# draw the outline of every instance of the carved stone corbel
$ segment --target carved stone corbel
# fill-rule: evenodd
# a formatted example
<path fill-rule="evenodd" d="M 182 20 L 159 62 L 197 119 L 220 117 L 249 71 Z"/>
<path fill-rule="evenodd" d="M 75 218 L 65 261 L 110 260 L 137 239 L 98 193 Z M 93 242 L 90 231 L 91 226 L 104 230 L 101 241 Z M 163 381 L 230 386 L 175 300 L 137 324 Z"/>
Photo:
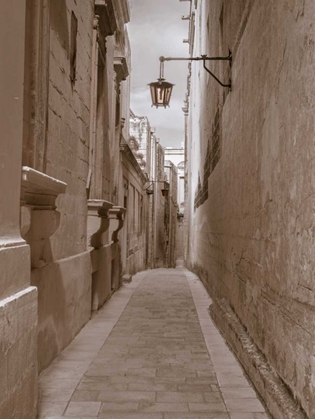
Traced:
<path fill-rule="evenodd" d="M 88 242 L 90 246 L 96 249 L 100 248 L 104 245 L 109 242 L 108 237 L 108 231 L 110 222 L 108 213 L 113 206 L 113 203 L 104 200 L 96 199 L 88 199 Z"/>
<path fill-rule="evenodd" d="M 55 233 L 59 226 L 60 222 L 60 214 L 56 209 L 56 200 L 59 194 L 63 194 L 66 190 L 67 184 L 59 180 L 26 166 L 22 166 L 21 196 L 21 214 L 20 221 L 21 235 L 30 246 L 31 252 L 31 264 L 32 268 L 39 268 L 51 262 L 52 257 L 47 246 L 46 249 L 47 240 Z"/>
<path fill-rule="evenodd" d="M 126 208 L 118 206 L 113 206 L 113 208 L 109 210 L 109 217 L 113 223 L 112 236 L 112 240 L 114 243 L 118 242 L 118 234 L 121 229 L 122 229 L 124 222 L 124 216 L 126 212 Z"/>
<path fill-rule="evenodd" d="M 121 56 L 115 56 L 114 59 L 114 69 L 116 73 L 117 77 L 117 81 L 119 85 L 122 82 L 120 81 L 126 80 L 129 75 L 129 71 L 127 61 L 125 57 Z"/>

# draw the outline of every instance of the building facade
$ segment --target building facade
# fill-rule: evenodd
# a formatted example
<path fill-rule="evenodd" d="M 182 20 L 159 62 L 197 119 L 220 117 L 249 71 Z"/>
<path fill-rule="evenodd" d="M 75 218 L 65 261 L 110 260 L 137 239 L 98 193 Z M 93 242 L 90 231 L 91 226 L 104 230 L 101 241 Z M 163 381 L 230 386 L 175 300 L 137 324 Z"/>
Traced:
<path fill-rule="evenodd" d="M 1 132 L 5 137 L 0 143 L 0 195 L 6 199 L 0 202 L 0 257 L 2 272 L 0 279 L 0 325 L 2 342 L 0 360 L 0 416 L 4 418 L 36 418 L 38 375 L 73 339 L 90 317 L 93 310 L 98 310 L 121 284 L 123 274 L 145 269 L 145 217 L 147 207 L 144 187 L 146 179 L 137 162 L 129 159 L 129 153 L 125 146 L 129 136 L 130 82 L 130 49 L 126 24 L 130 17 L 128 0 L 113 1 L 93 0 L 78 2 L 71 0 L 22 0 L 14 3 L 1 2 L 1 55 L 4 64 L 1 68 Z M 129 252 L 138 237 L 138 241 L 135 261 Z M 127 228 L 122 229 L 127 220 Z"/>
<path fill-rule="evenodd" d="M 100 308 L 122 284 L 123 278 L 150 267 L 174 266 L 173 246 L 176 233 L 174 222 L 177 191 L 175 170 L 169 166 L 168 179 L 164 171 L 164 149 L 155 136 L 147 119 L 131 114 L 133 125 L 130 129 L 130 47 L 127 28 L 130 12 L 128 0 L 90 0 L 86 1 L 64 0 L 22 0 L 18 2 L 0 2 L 1 56 L 3 60 L 0 77 L 1 106 L 0 179 L 0 242 L 0 326 L 2 344 L 0 350 L 0 418 L 37 418 L 38 376 L 75 337 L 90 318 L 92 313 Z M 163 189 L 168 191 L 168 197 L 160 193 Z"/>
<path fill-rule="evenodd" d="M 218 0 L 212 1 L 191 1 L 190 26 L 190 50 L 192 55 L 227 56 L 232 52 L 232 66 L 226 61 L 205 63 L 224 84 L 232 80 L 232 90 L 220 86 L 202 67 L 202 63 L 192 61 L 188 101 L 188 197 L 185 215 L 188 219 L 189 231 L 187 244 L 188 266 L 199 275 L 212 297 L 211 313 L 274 417 L 313 417 L 315 412 L 314 387 L 314 304 L 313 259 L 314 201 L 312 175 L 314 171 L 314 104 L 313 55 L 314 32 L 312 19 L 315 9 L 313 1 L 272 2 L 268 0 L 263 2 L 253 0 L 233 1 Z"/>
<path fill-rule="evenodd" d="M 186 155 L 184 147 L 178 148 L 169 147 L 165 147 L 165 157 L 176 166 L 177 176 L 177 214 L 176 233 L 176 237 L 175 256 L 176 264 L 182 265 L 186 258 L 187 227 L 186 222 L 185 214 L 186 186 L 187 183 L 186 178 L 186 161 L 185 163 Z"/>

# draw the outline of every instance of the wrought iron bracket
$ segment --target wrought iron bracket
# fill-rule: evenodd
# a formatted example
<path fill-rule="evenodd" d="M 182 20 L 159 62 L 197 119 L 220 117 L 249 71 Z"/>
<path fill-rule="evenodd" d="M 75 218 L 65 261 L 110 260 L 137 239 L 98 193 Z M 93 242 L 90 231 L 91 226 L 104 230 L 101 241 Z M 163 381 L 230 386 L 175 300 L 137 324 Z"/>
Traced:
<path fill-rule="evenodd" d="M 231 80 L 226 84 L 224 83 L 220 80 L 212 73 L 210 69 L 206 67 L 206 61 L 229 61 L 230 66 L 231 68 L 232 62 L 232 55 L 231 51 L 229 51 L 229 55 L 224 57 L 209 57 L 206 55 L 202 55 L 199 57 L 189 57 L 185 58 L 181 57 L 165 57 L 161 56 L 160 59 L 160 78 L 164 78 L 164 62 L 167 61 L 183 61 L 181 60 L 190 61 L 203 61 L 203 66 L 206 71 L 223 87 L 227 87 L 231 90 L 232 87 Z"/>
<path fill-rule="evenodd" d="M 227 87 L 231 90 L 232 88 L 231 79 L 228 84 L 225 84 L 218 79 L 211 71 L 211 70 L 206 67 L 206 60 L 208 60 L 212 58 L 208 58 L 206 55 L 202 55 L 201 57 L 203 60 L 203 66 L 206 71 L 223 87 Z M 231 51 L 229 51 L 229 56 L 221 58 L 221 60 L 228 60 L 230 64 L 230 68 L 232 63 L 232 58 Z"/>

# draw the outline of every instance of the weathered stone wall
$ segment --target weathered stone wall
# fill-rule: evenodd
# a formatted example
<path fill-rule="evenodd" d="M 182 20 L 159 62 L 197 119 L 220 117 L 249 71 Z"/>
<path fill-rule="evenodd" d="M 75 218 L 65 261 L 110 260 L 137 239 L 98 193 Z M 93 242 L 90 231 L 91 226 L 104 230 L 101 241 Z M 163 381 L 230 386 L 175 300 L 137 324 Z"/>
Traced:
<path fill-rule="evenodd" d="M 39 367 L 40 371 L 48 365 L 52 360 L 74 337 L 90 317 L 91 307 L 91 262 L 87 253 L 87 203 L 86 188 L 89 159 L 89 137 L 91 66 L 91 40 L 94 5 L 94 1 L 75 2 L 71 0 L 61 1 L 61 0 L 50 2 L 50 38 L 47 143 L 44 159 L 44 169 L 47 174 L 67 183 L 66 194 L 61 195 L 57 201 L 57 207 L 60 214 L 60 224 L 55 234 L 46 242 L 41 266 L 34 269 L 31 274 L 32 284 L 38 287 L 39 321 L 38 333 Z M 72 13 L 78 20 L 76 43 L 76 69 L 75 80 L 71 80 L 70 75 L 71 35 Z"/>
<path fill-rule="evenodd" d="M 165 215 L 164 219 L 165 237 L 165 267 L 175 267 L 176 261 L 176 250 L 177 218 L 177 209 L 178 211 L 177 202 L 177 183 L 178 179 L 176 166 L 169 160 L 165 160 L 164 168 L 168 184 L 168 195 L 164 197 L 165 203 Z M 160 188 L 166 186 L 160 183 Z"/>
<path fill-rule="evenodd" d="M 227 55 L 229 48 L 233 55 L 231 92 L 222 88 L 195 62 L 192 67 L 192 90 L 190 100 L 190 144 L 188 152 L 190 189 L 188 255 L 189 266 L 199 274 L 215 301 L 226 300 L 246 329 L 250 337 L 311 418 L 315 414 L 314 387 L 314 336 L 315 310 L 313 273 L 314 235 L 314 199 L 313 188 L 315 123 L 313 109 L 315 103 L 313 70 L 315 34 L 313 20 L 315 5 L 311 0 L 273 1 L 204 1 L 199 2 L 196 14 L 196 30 L 194 54 Z M 206 63 L 210 68 L 226 82 L 229 76 L 228 63 Z"/>
<path fill-rule="evenodd" d="M 82 2 L 66 1 L 57 0 L 51 3 L 50 60 L 49 75 L 50 79 L 49 92 L 48 135 L 47 145 L 46 173 L 67 183 L 67 194 L 58 200 L 58 208 L 62 215 L 60 227 L 50 242 L 55 261 L 56 260 L 78 254 L 86 250 L 86 219 L 87 215 L 86 192 L 86 185 L 88 170 L 90 85 L 91 58 L 91 37 L 94 12 L 94 2 L 90 0 Z M 73 11 L 78 21 L 76 71 L 76 79 L 73 84 L 70 79 L 70 51 L 71 15 Z"/>
<path fill-rule="evenodd" d="M 40 372 L 49 365 L 54 358 L 69 344 L 87 321 L 91 314 L 91 259 L 89 251 L 81 254 L 58 261 L 43 268 L 32 272 L 32 282 L 37 285 L 39 298 L 38 305 L 38 314 L 39 318 L 38 333 L 38 368 Z"/>
<path fill-rule="evenodd" d="M 20 236 L 20 200 L 23 124 L 23 90 L 25 46 L 24 42 L 25 26 L 26 1 L 14 2 L 0 2 L 0 51 L 2 62 L 0 72 L 0 125 L 1 129 L 0 152 L 0 246 L 0 333 L 1 337 L 0 354 L 0 418 L 36 418 L 37 400 L 37 293 L 36 288 L 30 286 L 30 248 Z"/>
<path fill-rule="evenodd" d="M 124 226 L 120 237 L 125 244 L 123 248 L 124 257 L 123 272 L 129 274 L 134 274 L 139 271 L 143 271 L 146 267 L 146 260 L 147 232 L 148 226 L 145 217 L 147 213 L 148 205 L 148 198 L 144 187 L 146 179 L 136 159 L 128 145 L 121 151 L 122 159 L 122 167 L 124 184 L 126 189 L 125 194 L 125 201 L 122 195 L 121 200 L 127 210 L 125 217 Z"/>
<path fill-rule="evenodd" d="M 156 268 L 165 267 L 166 261 L 166 241 L 165 218 L 165 198 L 162 196 L 161 189 L 164 184 L 163 183 L 165 179 L 164 168 L 164 149 L 161 144 L 157 140 L 155 147 L 154 154 L 155 152 L 155 180 L 163 182 L 157 182 L 153 184 L 154 194 L 154 205 L 153 203 L 154 215 L 153 225 L 154 233 L 154 253 L 153 264 L 152 268 Z"/>

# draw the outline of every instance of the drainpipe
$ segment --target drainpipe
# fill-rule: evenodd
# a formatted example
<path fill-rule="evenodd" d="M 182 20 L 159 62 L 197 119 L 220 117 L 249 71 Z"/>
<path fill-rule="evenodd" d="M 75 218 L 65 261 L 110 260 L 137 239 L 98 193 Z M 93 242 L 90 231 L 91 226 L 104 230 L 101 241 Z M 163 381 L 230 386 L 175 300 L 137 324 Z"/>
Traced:
<path fill-rule="evenodd" d="M 97 82 L 98 60 L 98 32 L 99 16 L 95 15 L 93 23 L 92 47 L 91 68 L 91 85 L 90 108 L 90 121 L 89 144 L 89 168 L 87 180 L 86 189 L 89 190 L 91 185 L 91 181 L 93 168 L 93 161 L 95 148 L 96 130 L 96 122 L 97 100 Z"/>

